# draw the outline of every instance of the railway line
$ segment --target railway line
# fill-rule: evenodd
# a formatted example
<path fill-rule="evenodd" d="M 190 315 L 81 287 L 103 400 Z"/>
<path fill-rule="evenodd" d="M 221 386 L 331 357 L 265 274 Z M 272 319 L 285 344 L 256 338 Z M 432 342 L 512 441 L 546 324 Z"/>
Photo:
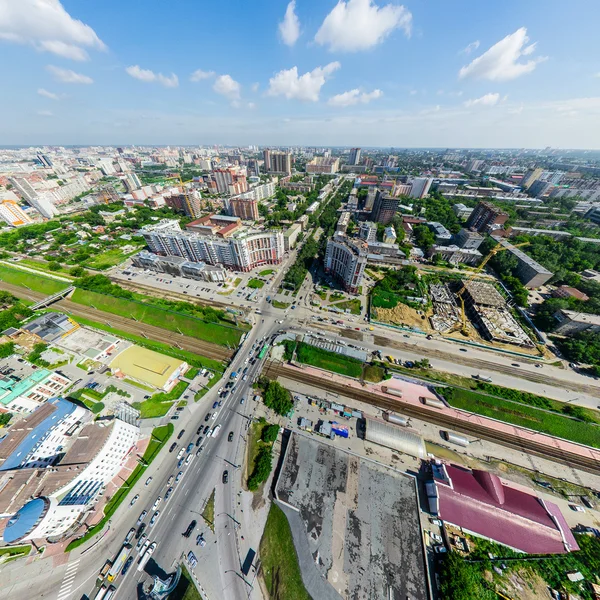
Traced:
<path fill-rule="evenodd" d="M 503 446 L 547 459 L 571 467 L 577 468 L 596 475 L 600 474 L 600 461 L 593 457 L 590 450 L 590 456 L 567 451 L 559 447 L 520 437 L 518 428 L 514 426 L 514 434 L 508 436 L 480 424 L 459 419 L 442 410 L 435 412 L 430 409 L 402 402 L 401 398 L 390 398 L 363 390 L 358 390 L 327 378 L 318 378 L 297 368 L 284 366 L 269 361 L 264 370 L 264 374 L 273 380 L 280 376 L 299 382 L 315 386 L 371 405 L 384 410 L 401 411 L 403 415 L 419 419 L 443 427 L 450 427 L 466 434 L 493 442 Z"/>
<path fill-rule="evenodd" d="M 221 361 L 230 359 L 233 354 L 233 350 L 188 336 L 172 332 L 156 326 L 138 322 L 128 318 L 99 310 L 67 300 L 62 300 L 52 305 L 52 306 L 71 315 L 109 324 L 117 329 L 156 341 L 173 345 L 196 354 Z M 30 300 L 37 301 L 44 299 L 46 295 L 42 293 L 32 291 L 0 280 L 0 288 L 9 292 L 16 296 Z"/>

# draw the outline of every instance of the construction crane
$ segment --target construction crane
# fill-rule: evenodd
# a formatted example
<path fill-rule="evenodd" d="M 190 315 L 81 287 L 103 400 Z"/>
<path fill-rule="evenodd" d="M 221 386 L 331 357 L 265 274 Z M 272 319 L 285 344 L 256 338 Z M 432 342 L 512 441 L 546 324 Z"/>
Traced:
<path fill-rule="evenodd" d="M 457 295 L 460 301 L 461 307 L 461 320 L 459 324 L 451 329 L 448 333 L 451 333 L 460 328 L 462 334 L 466 336 L 468 335 L 467 319 L 466 314 L 465 304 L 463 296 L 468 284 L 476 278 L 482 271 L 491 258 L 492 258 L 499 252 L 510 249 L 499 243 L 492 249 L 469 277 L 463 281 L 463 286 Z M 512 248 L 516 248 L 528 245 L 531 242 L 526 242 L 511 246 Z"/>

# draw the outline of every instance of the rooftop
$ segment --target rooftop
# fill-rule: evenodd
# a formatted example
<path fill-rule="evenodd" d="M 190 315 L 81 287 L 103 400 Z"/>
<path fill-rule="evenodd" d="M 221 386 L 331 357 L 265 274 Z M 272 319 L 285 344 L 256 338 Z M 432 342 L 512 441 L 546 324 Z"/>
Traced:
<path fill-rule="evenodd" d="M 111 371 L 119 371 L 124 375 L 148 383 L 157 388 L 163 388 L 169 379 L 173 374 L 182 364 L 182 360 L 167 356 L 135 345 L 129 347 L 121 352 L 114 358 L 110 364 Z"/>

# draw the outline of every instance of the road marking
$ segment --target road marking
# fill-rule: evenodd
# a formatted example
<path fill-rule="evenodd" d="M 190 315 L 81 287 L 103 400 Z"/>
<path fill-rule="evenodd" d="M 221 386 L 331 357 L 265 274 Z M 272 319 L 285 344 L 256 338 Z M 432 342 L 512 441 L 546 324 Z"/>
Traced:
<path fill-rule="evenodd" d="M 58 593 L 57 600 L 67 600 L 71 592 L 71 589 L 76 578 L 77 570 L 79 565 L 80 559 L 78 559 L 68 565 L 65 571 L 65 573 L 60 589 Z"/>

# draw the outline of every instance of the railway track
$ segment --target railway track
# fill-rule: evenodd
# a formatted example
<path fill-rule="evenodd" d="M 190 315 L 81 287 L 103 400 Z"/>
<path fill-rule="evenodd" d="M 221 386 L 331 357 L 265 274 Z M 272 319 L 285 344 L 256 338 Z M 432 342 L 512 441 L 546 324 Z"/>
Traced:
<path fill-rule="evenodd" d="M 156 326 L 135 321 L 131 319 L 85 306 L 68 300 L 62 300 L 51 305 L 76 317 L 80 317 L 108 324 L 125 332 L 144 337 L 144 335 L 152 340 L 177 346 L 187 351 L 220 361 L 227 360 L 232 356 L 233 351 L 227 348 L 188 336 L 175 333 Z M 34 292 L 19 286 L 0 281 L 0 289 L 6 290 L 18 297 L 36 301 L 44 299 L 46 295 L 38 292 Z"/>
<path fill-rule="evenodd" d="M 466 422 L 442 411 L 436 412 L 426 408 L 402 403 L 401 399 L 397 398 L 389 399 L 383 396 L 354 388 L 326 378 L 318 378 L 297 368 L 284 366 L 269 362 L 264 370 L 265 375 L 271 379 L 275 379 L 280 376 L 299 382 L 315 386 L 371 405 L 381 409 L 393 411 L 401 411 L 403 415 L 419 419 L 445 428 L 448 427 L 475 437 L 493 442 L 503 446 L 547 459 L 571 467 L 577 468 L 596 475 L 600 474 L 600 462 L 592 456 L 587 456 L 567 451 L 561 448 L 521 437 L 518 433 L 519 429 L 515 426 L 513 435 L 507 435 L 496 431 L 478 423 Z"/>

